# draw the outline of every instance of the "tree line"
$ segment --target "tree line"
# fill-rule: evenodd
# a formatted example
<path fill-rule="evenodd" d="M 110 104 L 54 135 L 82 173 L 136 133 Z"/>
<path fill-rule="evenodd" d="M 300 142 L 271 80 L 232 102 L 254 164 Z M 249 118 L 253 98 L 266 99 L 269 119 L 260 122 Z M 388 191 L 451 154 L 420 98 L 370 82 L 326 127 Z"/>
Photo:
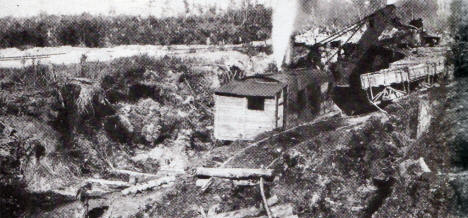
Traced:
<path fill-rule="evenodd" d="M 163 18 L 126 16 L 94 16 L 87 14 L 72 16 L 41 15 L 30 18 L 18 18 L 10 17 L 0 18 L 0 47 L 30 47 L 61 46 L 68 45 L 72 46 L 103 47 L 134 44 L 151 45 L 200 44 L 204 44 L 208 42 L 212 44 L 235 44 L 265 40 L 271 37 L 272 21 L 271 23 L 272 9 L 259 5 L 254 5 L 248 4 L 240 9 L 233 9 L 220 13 L 215 10 L 209 10 L 202 15 Z M 301 32 L 316 28 L 323 30 L 335 31 L 361 19 L 378 9 L 385 6 L 386 0 L 354 0 L 350 1 L 334 0 L 326 0 L 308 1 L 304 0 L 307 13 L 306 17 L 300 18 L 303 24 Z M 413 18 L 423 18 L 428 29 L 440 33 L 447 30 L 448 17 L 437 16 L 438 8 L 437 0 L 402 0 L 403 4 L 397 11 L 398 15 L 406 22 Z"/>
<path fill-rule="evenodd" d="M 72 46 L 101 47 L 136 44 L 161 45 L 190 44 L 204 44 L 208 42 L 215 44 L 235 44 L 255 41 L 266 40 L 271 34 L 271 17 L 272 11 L 262 6 L 250 6 L 242 10 L 230 10 L 223 14 L 208 13 L 204 15 L 198 16 L 158 18 L 152 17 L 118 16 L 114 17 L 108 16 L 93 16 L 85 13 L 77 16 L 66 16 L 44 15 L 28 18 L 5 17 L 0 19 L 0 48 L 15 47 L 30 47 L 63 46 L 67 45 Z"/>

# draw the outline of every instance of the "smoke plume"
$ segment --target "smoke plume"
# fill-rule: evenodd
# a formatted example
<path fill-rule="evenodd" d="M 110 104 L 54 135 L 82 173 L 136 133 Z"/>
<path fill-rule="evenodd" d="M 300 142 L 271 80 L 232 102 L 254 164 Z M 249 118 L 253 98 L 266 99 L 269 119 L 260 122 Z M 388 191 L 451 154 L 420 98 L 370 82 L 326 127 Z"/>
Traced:
<path fill-rule="evenodd" d="M 391 5 L 391 4 L 396 6 L 398 7 L 402 5 L 403 3 L 403 1 L 399 0 L 387 0 L 387 4 L 386 2 L 387 5 Z"/>
<path fill-rule="evenodd" d="M 276 67 L 281 70 L 283 64 L 290 64 L 292 48 L 291 43 L 291 37 L 295 31 L 299 29 L 301 25 L 301 21 L 306 20 L 303 18 L 307 15 L 309 7 L 308 3 L 315 0 L 277 0 L 274 8 L 273 9 L 273 15 L 272 22 L 273 26 L 272 33 L 272 41 L 273 51 Z"/>

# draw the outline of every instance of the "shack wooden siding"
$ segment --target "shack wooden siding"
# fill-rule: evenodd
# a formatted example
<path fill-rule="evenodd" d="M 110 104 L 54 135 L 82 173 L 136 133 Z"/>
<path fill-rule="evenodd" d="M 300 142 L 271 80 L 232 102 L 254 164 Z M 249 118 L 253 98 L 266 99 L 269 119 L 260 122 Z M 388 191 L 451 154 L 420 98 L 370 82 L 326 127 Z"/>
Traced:
<path fill-rule="evenodd" d="M 265 98 L 264 110 L 251 110 L 247 108 L 247 97 L 238 97 L 215 95 L 215 108 L 216 110 L 214 124 L 214 132 L 215 138 L 223 140 L 253 140 L 257 135 L 274 129 L 276 125 L 276 99 Z"/>
<path fill-rule="evenodd" d="M 284 115 L 285 117 L 284 110 L 284 106 L 286 105 L 285 98 L 286 92 L 286 88 L 284 88 L 277 96 L 277 104 L 278 102 L 276 117 L 277 115 L 277 128 L 283 128 L 284 126 Z"/>
<path fill-rule="evenodd" d="M 243 134 L 243 132 L 238 123 L 245 107 L 247 107 L 247 102 L 245 98 L 237 97 L 229 97 L 225 96 L 215 95 L 215 109 L 214 132 L 215 138 L 219 139 L 228 140 L 235 140 Z"/>

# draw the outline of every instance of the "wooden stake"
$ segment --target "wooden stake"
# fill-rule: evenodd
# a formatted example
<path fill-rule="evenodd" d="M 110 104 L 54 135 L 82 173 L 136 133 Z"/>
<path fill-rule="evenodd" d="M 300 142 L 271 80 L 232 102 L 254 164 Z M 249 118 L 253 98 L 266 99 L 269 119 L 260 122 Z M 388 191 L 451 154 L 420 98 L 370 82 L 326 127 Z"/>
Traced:
<path fill-rule="evenodd" d="M 207 218 L 207 216 L 202 206 L 199 206 L 200 212 L 203 218 Z"/>
<path fill-rule="evenodd" d="M 268 218 L 272 218 L 271 211 L 270 211 L 266 197 L 264 193 L 264 180 L 262 176 L 260 179 L 260 180 L 259 184 L 262 198 L 263 199 L 263 203 L 268 216 Z"/>

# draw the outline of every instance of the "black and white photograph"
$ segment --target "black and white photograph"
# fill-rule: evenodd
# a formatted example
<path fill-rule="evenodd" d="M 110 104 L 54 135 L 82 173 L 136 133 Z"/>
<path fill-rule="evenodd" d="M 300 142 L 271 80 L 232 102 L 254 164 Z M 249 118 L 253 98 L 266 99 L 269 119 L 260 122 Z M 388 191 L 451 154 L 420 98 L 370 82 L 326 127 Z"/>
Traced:
<path fill-rule="evenodd" d="M 459 218 L 468 217 L 468 0 L 0 0 L 0 218 L 186 218 L 297 218 L 301 217 L 372 218 Z"/>

